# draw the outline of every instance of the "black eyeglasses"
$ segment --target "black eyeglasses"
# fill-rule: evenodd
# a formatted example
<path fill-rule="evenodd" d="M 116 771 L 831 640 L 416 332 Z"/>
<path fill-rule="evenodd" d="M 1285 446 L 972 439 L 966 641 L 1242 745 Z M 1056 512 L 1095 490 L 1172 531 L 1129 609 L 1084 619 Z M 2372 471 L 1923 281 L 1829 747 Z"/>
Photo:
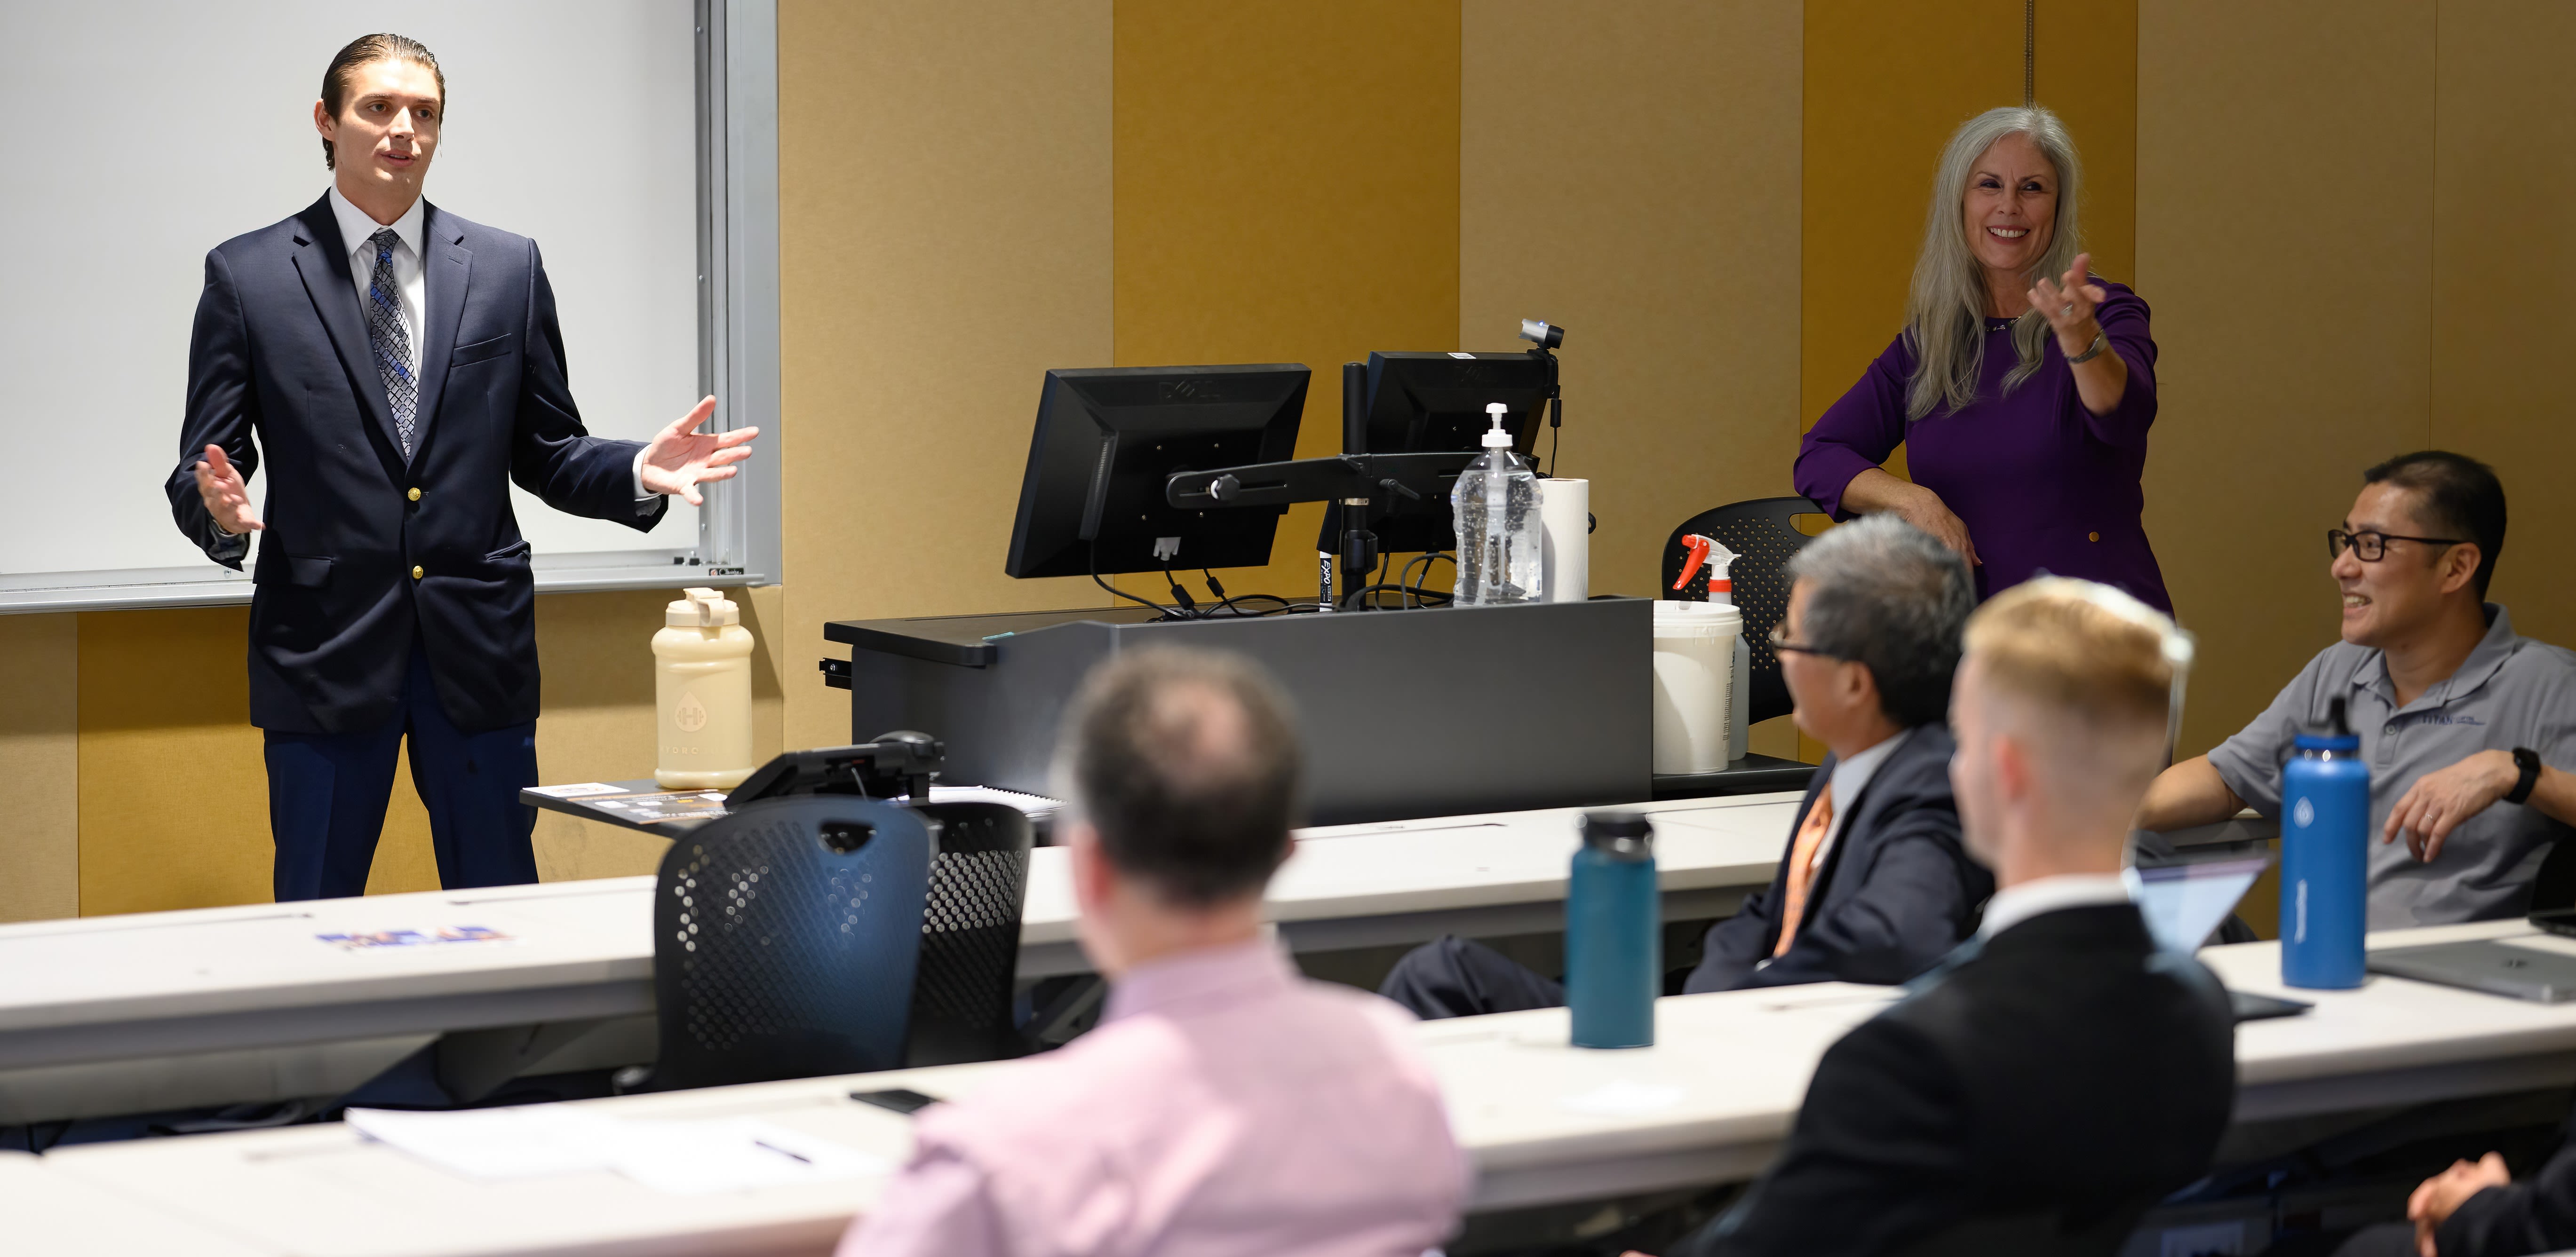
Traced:
<path fill-rule="evenodd" d="M 2445 546 L 2467 544 L 2460 540 L 2386 534 L 2373 531 L 2347 532 L 2341 529 L 2329 529 L 2326 534 L 2330 561 L 2338 557 L 2349 547 L 2362 562 L 2378 562 L 2384 557 L 2387 541 L 2409 541 L 2423 544 Z"/>
<path fill-rule="evenodd" d="M 1766 636 L 1768 644 L 1775 653 L 1802 653 L 1826 659 L 1845 660 L 1844 656 L 1809 645 L 1790 642 L 1783 637 L 1781 627 L 1775 625 Z"/>

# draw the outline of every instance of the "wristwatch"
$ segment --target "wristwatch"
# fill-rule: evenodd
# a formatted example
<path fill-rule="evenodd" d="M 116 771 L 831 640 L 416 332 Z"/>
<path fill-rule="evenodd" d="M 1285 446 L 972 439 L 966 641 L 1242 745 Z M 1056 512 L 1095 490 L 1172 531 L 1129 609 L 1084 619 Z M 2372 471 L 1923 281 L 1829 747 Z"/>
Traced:
<path fill-rule="evenodd" d="M 2108 346 L 2106 335 L 2097 329 L 2097 334 L 2090 345 L 2082 354 L 2068 358 L 2067 361 L 2070 366 L 2085 363 L 2100 355 Z"/>
<path fill-rule="evenodd" d="M 2505 797 L 2506 802 L 2518 805 L 2525 804 L 2535 787 L 2541 772 L 2541 761 L 2538 755 L 2530 749 L 2517 747 L 2510 752 L 2519 772 L 2519 778 L 2515 786 Z"/>

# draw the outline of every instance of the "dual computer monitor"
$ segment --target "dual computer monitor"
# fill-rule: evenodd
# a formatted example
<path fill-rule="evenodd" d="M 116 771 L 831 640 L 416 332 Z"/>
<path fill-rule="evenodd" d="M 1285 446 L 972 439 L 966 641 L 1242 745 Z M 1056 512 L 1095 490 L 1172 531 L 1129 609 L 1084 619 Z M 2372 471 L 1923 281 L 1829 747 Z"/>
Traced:
<path fill-rule="evenodd" d="M 1164 487 L 1170 473 L 1292 459 L 1310 375 L 1301 364 L 1056 370 L 1046 375 L 1006 565 L 1012 577 L 1072 576 L 1267 565 L 1283 507 L 1176 508 L 1165 502 Z M 1424 453 L 1478 450 L 1490 402 L 1503 402 L 1518 452 L 1530 453 L 1550 384 L 1552 363 L 1531 354 L 1373 353 L 1368 362 L 1365 404 L 1346 416 L 1343 452 Z M 1449 505 L 1444 496 L 1380 506 L 1372 525 L 1385 552 L 1445 550 L 1453 544 Z"/>

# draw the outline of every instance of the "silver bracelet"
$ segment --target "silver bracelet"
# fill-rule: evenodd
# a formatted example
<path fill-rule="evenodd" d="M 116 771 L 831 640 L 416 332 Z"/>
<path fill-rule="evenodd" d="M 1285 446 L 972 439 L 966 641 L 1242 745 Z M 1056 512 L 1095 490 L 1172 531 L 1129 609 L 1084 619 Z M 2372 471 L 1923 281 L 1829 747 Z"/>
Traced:
<path fill-rule="evenodd" d="M 2097 329 L 2097 334 L 2088 348 L 2080 355 L 2071 357 L 2066 360 L 2070 366 L 2077 365 L 2090 361 L 2105 351 L 2108 347 L 2107 336 Z"/>

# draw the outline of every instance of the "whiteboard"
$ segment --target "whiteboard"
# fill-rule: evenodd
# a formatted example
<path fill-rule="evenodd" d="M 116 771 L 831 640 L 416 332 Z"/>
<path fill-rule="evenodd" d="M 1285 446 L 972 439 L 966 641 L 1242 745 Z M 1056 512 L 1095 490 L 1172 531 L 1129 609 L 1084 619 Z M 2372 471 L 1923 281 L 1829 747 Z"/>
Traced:
<path fill-rule="evenodd" d="M 701 396 L 699 5 L 693 0 L 431 0 L 392 11 L 305 0 L 210 5 L 197 0 L 105 0 L 42 4 L 10 2 L 8 39 L 0 40 L 0 169 L 0 233 L 12 253 L 0 316 L 0 423 L 42 462 L 14 480 L 26 523 L 0 558 L 0 577 L 110 572 L 231 578 L 175 529 L 162 483 L 179 460 L 189 335 L 208 248 L 302 211 L 329 186 L 309 114 L 326 66 L 340 45 L 385 23 L 429 46 L 444 69 L 449 107 L 425 195 L 444 211 L 537 240 L 555 291 L 574 396 L 592 434 L 641 440 L 682 414 Z M 565 515 L 512 486 L 517 519 L 545 567 L 606 552 L 666 563 L 699 544 L 698 511 L 679 499 L 653 533 Z M 718 427 L 761 420 L 724 414 Z"/>

